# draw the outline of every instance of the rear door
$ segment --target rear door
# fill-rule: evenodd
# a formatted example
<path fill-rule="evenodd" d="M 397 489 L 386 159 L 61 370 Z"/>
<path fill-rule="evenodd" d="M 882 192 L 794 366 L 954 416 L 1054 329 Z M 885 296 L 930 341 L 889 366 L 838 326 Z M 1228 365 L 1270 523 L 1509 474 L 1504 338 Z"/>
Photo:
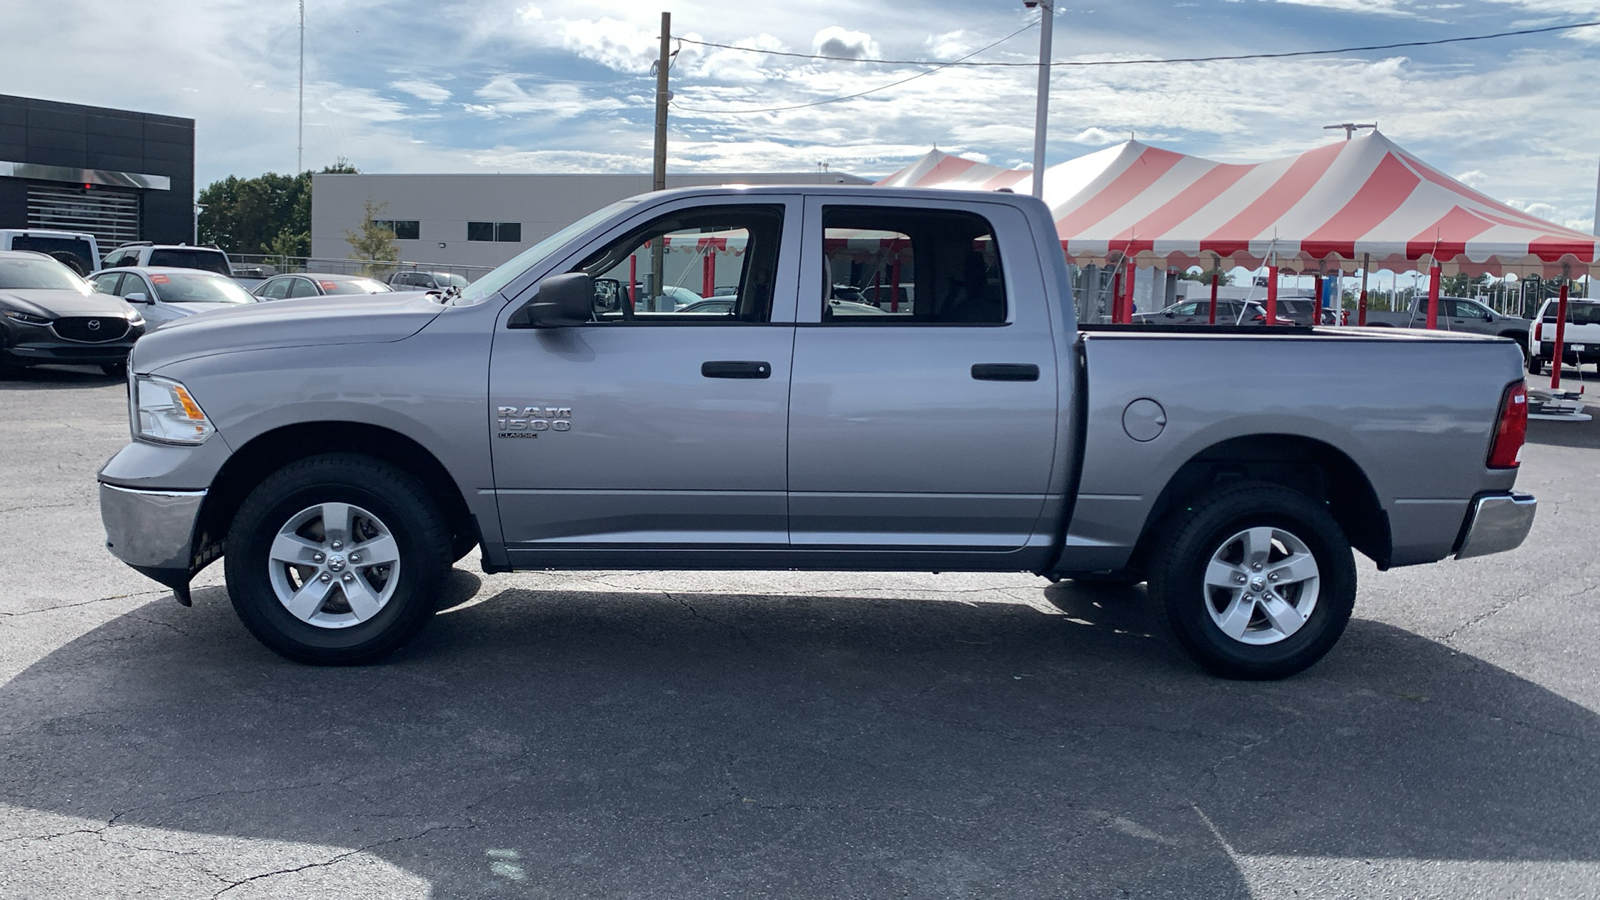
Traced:
<path fill-rule="evenodd" d="M 1007 261 L 999 247 L 1033 247 L 1026 219 L 1012 207 L 996 204 L 941 205 L 933 201 L 881 200 L 808 197 L 788 436 L 790 541 L 796 550 L 994 553 L 1021 549 L 1036 535 L 1056 454 L 1056 356 L 1038 263 L 1030 259 Z M 910 310 L 899 315 L 842 314 L 823 302 L 829 282 L 864 287 L 891 270 L 916 287 Z"/>
<path fill-rule="evenodd" d="M 597 280 L 596 306 L 591 323 L 563 328 L 515 328 L 506 321 L 521 303 L 508 304 L 494 335 L 487 416 L 501 521 L 512 563 L 523 566 L 626 559 L 637 565 L 659 555 L 662 564 L 691 565 L 708 551 L 787 549 L 786 432 L 801 207 L 797 196 L 763 195 L 758 197 L 688 198 L 641 212 L 575 255 L 557 271 L 585 271 Z M 700 297 L 718 287 L 731 288 L 735 306 L 727 314 L 675 313 L 671 296 Z"/>

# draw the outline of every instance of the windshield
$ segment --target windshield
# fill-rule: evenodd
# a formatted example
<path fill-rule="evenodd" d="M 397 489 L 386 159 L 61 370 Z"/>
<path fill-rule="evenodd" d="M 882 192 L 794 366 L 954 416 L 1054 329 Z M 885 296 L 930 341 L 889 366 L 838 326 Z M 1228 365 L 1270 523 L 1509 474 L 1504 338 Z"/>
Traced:
<path fill-rule="evenodd" d="M 325 294 L 331 295 L 346 294 L 370 294 L 393 291 L 391 287 L 375 280 L 369 279 L 351 279 L 338 281 L 325 280 L 320 281 L 320 285 Z"/>
<path fill-rule="evenodd" d="M 221 251 L 189 248 L 165 248 L 152 250 L 148 266 L 163 266 L 191 268 L 214 272 L 224 275 L 231 275 L 227 258 Z"/>
<path fill-rule="evenodd" d="M 499 291 L 513 280 L 534 266 L 574 237 L 613 215 L 638 203 L 638 199 L 629 198 L 606 206 L 588 215 L 550 235 L 463 289 L 460 295 L 461 302 L 472 302 L 479 301 Z"/>
<path fill-rule="evenodd" d="M 150 279 L 161 301 L 172 303 L 230 303 L 234 304 L 255 302 L 256 298 L 235 282 L 228 278 L 197 272 L 191 273 L 174 272 L 150 274 Z"/>
<path fill-rule="evenodd" d="M 1600 303 L 1575 301 L 1569 300 L 1567 320 L 1569 324 L 1588 325 L 1600 324 Z M 1548 322 L 1554 322 L 1558 312 L 1558 303 L 1552 302 L 1545 309 L 1543 319 Z"/>
<path fill-rule="evenodd" d="M 0 289 L 14 289 L 71 290 L 87 296 L 93 292 L 92 288 L 63 264 L 51 259 L 37 258 L 0 258 Z"/>

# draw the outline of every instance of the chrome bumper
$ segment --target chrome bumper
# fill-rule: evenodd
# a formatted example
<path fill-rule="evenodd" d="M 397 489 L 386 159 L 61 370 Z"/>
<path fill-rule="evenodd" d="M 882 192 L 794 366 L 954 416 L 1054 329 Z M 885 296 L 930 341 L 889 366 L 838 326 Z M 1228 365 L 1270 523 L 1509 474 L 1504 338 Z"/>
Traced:
<path fill-rule="evenodd" d="M 107 536 L 106 547 L 113 555 L 129 565 L 142 570 L 153 569 L 182 570 L 186 577 L 191 564 L 194 526 L 207 491 L 143 491 L 117 487 L 101 482 L 99 486 L 102 518 Z"/>
<path fill-rule="evenodd" d="M 1463 559 L 1511 550 L 1521 545 L 1531 529 L 1535 516 L 1537 504 L 1536 498 L 1529 494 L 1512 493 L 1481 496 L 1476 498 L 1464 524 L 1463 537 L 1455 559 Z"/>

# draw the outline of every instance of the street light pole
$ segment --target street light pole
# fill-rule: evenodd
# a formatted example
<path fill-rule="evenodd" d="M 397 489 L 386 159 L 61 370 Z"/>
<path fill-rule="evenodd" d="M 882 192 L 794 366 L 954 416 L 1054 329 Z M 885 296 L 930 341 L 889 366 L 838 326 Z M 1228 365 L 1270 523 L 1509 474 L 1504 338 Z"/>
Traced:
<path fill-rule="evenodd" d="M 1054 0 L 1025 0 L 1024 5 L 1029 8 L 1041 8 L 1041 28 L 1038 84 L 1036 94 L 1036 110 L 1033 163 L 1033 196 L 1042 199 L 1045 162 L 1048 104 L 1051 69 L 1051 53 Z"/>

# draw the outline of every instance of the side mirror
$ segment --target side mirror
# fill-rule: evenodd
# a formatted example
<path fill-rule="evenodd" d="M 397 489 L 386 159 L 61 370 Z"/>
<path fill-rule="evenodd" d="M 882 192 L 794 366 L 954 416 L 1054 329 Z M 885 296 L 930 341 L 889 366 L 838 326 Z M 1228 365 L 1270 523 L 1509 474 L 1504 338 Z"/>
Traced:
<path fill-rule="evenodd" d="M 1177 313 L 1173 311 L 1169 311 L 1165 313 L 1165 317 L 1170 318 L 1175 318 Z"/>
<path fill-rule="evenodd" d="M 595 290 L 593 280 L 587 273 L 574 272 L 544 278 L 535 296 L 508 318 L 507 328 L 546 328 L 587 324 L 593 317 Z"/>
<path fill-rule="evenodd" d="M 149 304 L 152 302 L 148 295 L 142 292 L 135 292 L 127 295 L 123 298 L 127 302 L 132 303 Z"/>
<path fill-rule="evenodd" d="M 613 278 L 600 278 L 594 280 L 595 307 L 597 311 L 612 312 L 621 309 L 624 301 L 620 280 Z"/>

